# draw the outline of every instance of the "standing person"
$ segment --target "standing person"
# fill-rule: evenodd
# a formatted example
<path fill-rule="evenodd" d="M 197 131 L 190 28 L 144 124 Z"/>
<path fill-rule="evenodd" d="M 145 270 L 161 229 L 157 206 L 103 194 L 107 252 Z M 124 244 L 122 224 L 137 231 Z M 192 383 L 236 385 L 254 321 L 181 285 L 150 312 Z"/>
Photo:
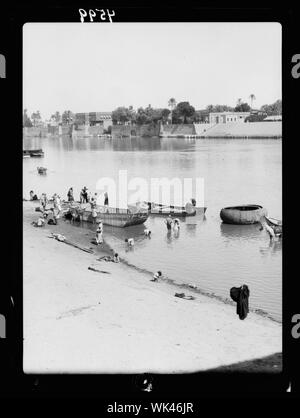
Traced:
<path fill-rule="evenodd" d="M 170 214 L 166 220 L 165 218 L 165 223 L 167 227 L 168 231 L 171 231 L 172 226 L 173 222 L 172 217 Z"/>
<path fill-rule="evenodd" d="M 43 210 L 44 211 L 45 211 L 47 203 L 47 197 L 45 193 L 42 193 L 40 200 Z"/>
<path fill-rule="evenodd" d="M 87 190 L 86 186 L 84 186 L 83 191 L 83 203 L 88 203 L 88 188 Z"/>
<path fill-rule="evenodd" d="M 96 193 L 94 193 L 94 196 L 92 198 L 96 207 L 97 204 L 98 194 Z"/>
<path fill-rule="evenodd" d="M 92 198 L 92 196 L 91 192 L 88 192 L 87 195 L 87 203 L 90 203 Z"/>
<path fill-rule="evenodd" d="M 106 191 L 104 194 L 104 206 L 108 206 L 109 204 L 108 194 Z"/>
<path fill-rule="evenodd" d="M 269 226 L 265 220 L 261 220 L 260 223 L 261 226 L 260 229 L 261 230 L 265 229 L 269 235 L 271 241 L 272 241 L 274 237 L 275 239 L 275 233 L 272 227 Z"/>
<path fill-rule="evenodd" d="M 60 215 L 60 214 L 62 210 L 61 203 L 61 199 L 59 195 L 57 195 L 56 200 L 57 216 L 58 219 Z"/>
<path fill-rule="evenodd" d="M 80 193 L 80 202 L 81 204 L 84 203 L 84 190 L 82 189 Z"/>
<path fill-rule="evenodd" d="M 102 221 L 100 221 L 98 225 L 98 227 L 96 231 L 96 241 L 97 245 L 103 243 L 103 235 L 102 237 L 103 232 L 103 228 Z"/>
<path fill-rule="evenodd" d="M 68 191 L 67 195 L 68 199 L 69 202 L 73 202 L 74 201 L 73 188 L 71 187 Z"/>
<path fill-rule="evenodd" d="M 96 222 L 97 217 L 97 213 L 95 205 L 93 203 L 92 208 L 92 214 L 93 224 L 97 223 Z"/>
<path fill-rule="evenodd" d="M 174 230 L 178 231 L 180 228 L 180 222 L 178 218 L 175 218 L 174 221 Z"/>

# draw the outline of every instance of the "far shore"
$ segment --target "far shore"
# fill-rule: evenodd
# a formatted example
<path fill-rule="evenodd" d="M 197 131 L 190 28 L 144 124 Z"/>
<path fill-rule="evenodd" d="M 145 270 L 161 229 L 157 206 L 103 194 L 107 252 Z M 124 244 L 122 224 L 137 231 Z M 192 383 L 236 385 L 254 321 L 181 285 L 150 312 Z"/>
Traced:
<path fill-rule="evenodd" d="M 25 373 L 181 373 L 217 369 L 221 371 L 281 371 L 282 325 L 251 311 L 243 322 L 237 317 L 235 306 L 207 296 L 193 293 L 196 299 L 188 300 L 174 297 L 178 289 L 171 284 L 163 282 L 152 282 L 150 275 L 122 263 L 99 261 L 99 257 L 112 253 L 108 245 L 96 246 L 91 243 L 93 232 L 87 229 L 73 226 L 61 219 L 58 226 L 33 227 L 30 222 L 37 219 L 36 204 L 24 201 L 23 206 L 23 246 L 24 368 Z M 60 232 L 73 242 L 80 242 L 80 236 L 87 238 L 89 253 L 50 238 L 52 232 Z M 180 291 L 190 296 L 188 288 Z"/>

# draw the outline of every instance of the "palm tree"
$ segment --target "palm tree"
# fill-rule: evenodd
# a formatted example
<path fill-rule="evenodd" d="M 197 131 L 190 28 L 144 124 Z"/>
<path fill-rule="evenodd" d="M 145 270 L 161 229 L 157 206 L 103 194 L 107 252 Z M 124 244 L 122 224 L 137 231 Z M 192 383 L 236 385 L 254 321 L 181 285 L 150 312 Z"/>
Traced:
<path fill-rule="evenodd" d="M 254 94 L 251 94 L 249 97 L 251 101 L 251 108 L 252 110 L 253 101 L 257 99 L 256 98 Z"/>
<path fill-rule="evenodd" d="M 170 107 L 171 111 L 171 124 L 173 121 L 173 111 L 175 108 L 177 103 L 176 102 L 175 98 L 170 98 L 168 102 L 168 107 Z"/>
<path fill-rule="evenodd" d="M 242 102 L 242 99 L 240 98 L 238 98 L 237 102 L 237 106 L 240 106 Z"/>

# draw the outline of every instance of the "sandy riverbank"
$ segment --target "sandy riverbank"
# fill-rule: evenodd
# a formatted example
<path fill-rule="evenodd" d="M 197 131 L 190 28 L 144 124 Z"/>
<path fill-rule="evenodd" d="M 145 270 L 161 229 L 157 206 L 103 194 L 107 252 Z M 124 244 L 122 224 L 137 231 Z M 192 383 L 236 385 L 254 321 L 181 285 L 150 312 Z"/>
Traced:
<path fill-rule="evenodd" d="M 35 228 L 30 224 L 33 218 L 37 218 L 38 213 L 34 213 L 35 204 L 23 201 L 24 215 L 24 287 L 24 371 L 30 373 L 87 373 L 154 372 L 171 373 L 194 372 L 254 359 L 280 352 L 282 347 L 281 325 L 275 322 L 251 312 L 243 322 L 235 314 L 235 307 L 197 293 L 195 300 L 184 300 L 173 296 L 179 290 L 168 284 L 151 282 L 148 274 L 137 271 L 123 264 L 97 261 L 101 250 L 91 244 L 94 253 L 90 254 L 49 238 L 51 231 L 60 231 L 73 242 L 79 234 L 93 237 L 93 233 L 83 228 L 77 228 L 62 221 L 58 227 Z M 106 273 L 88 270 L 89 265 Z"/>

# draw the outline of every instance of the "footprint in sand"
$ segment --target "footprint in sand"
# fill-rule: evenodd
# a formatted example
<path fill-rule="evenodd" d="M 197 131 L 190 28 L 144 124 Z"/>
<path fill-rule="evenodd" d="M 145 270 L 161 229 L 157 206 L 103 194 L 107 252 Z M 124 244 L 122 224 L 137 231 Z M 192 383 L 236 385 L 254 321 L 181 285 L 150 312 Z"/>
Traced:
<path fill-rule="evenodd" d="M 78 308 L 62 313 L 57 319 L 60 319 L 66 317 L 72 316 L 76 316 L 80 314 L 85 310 L 90 309 L 98 305 L 89 305 L 89 306 Z"/>

